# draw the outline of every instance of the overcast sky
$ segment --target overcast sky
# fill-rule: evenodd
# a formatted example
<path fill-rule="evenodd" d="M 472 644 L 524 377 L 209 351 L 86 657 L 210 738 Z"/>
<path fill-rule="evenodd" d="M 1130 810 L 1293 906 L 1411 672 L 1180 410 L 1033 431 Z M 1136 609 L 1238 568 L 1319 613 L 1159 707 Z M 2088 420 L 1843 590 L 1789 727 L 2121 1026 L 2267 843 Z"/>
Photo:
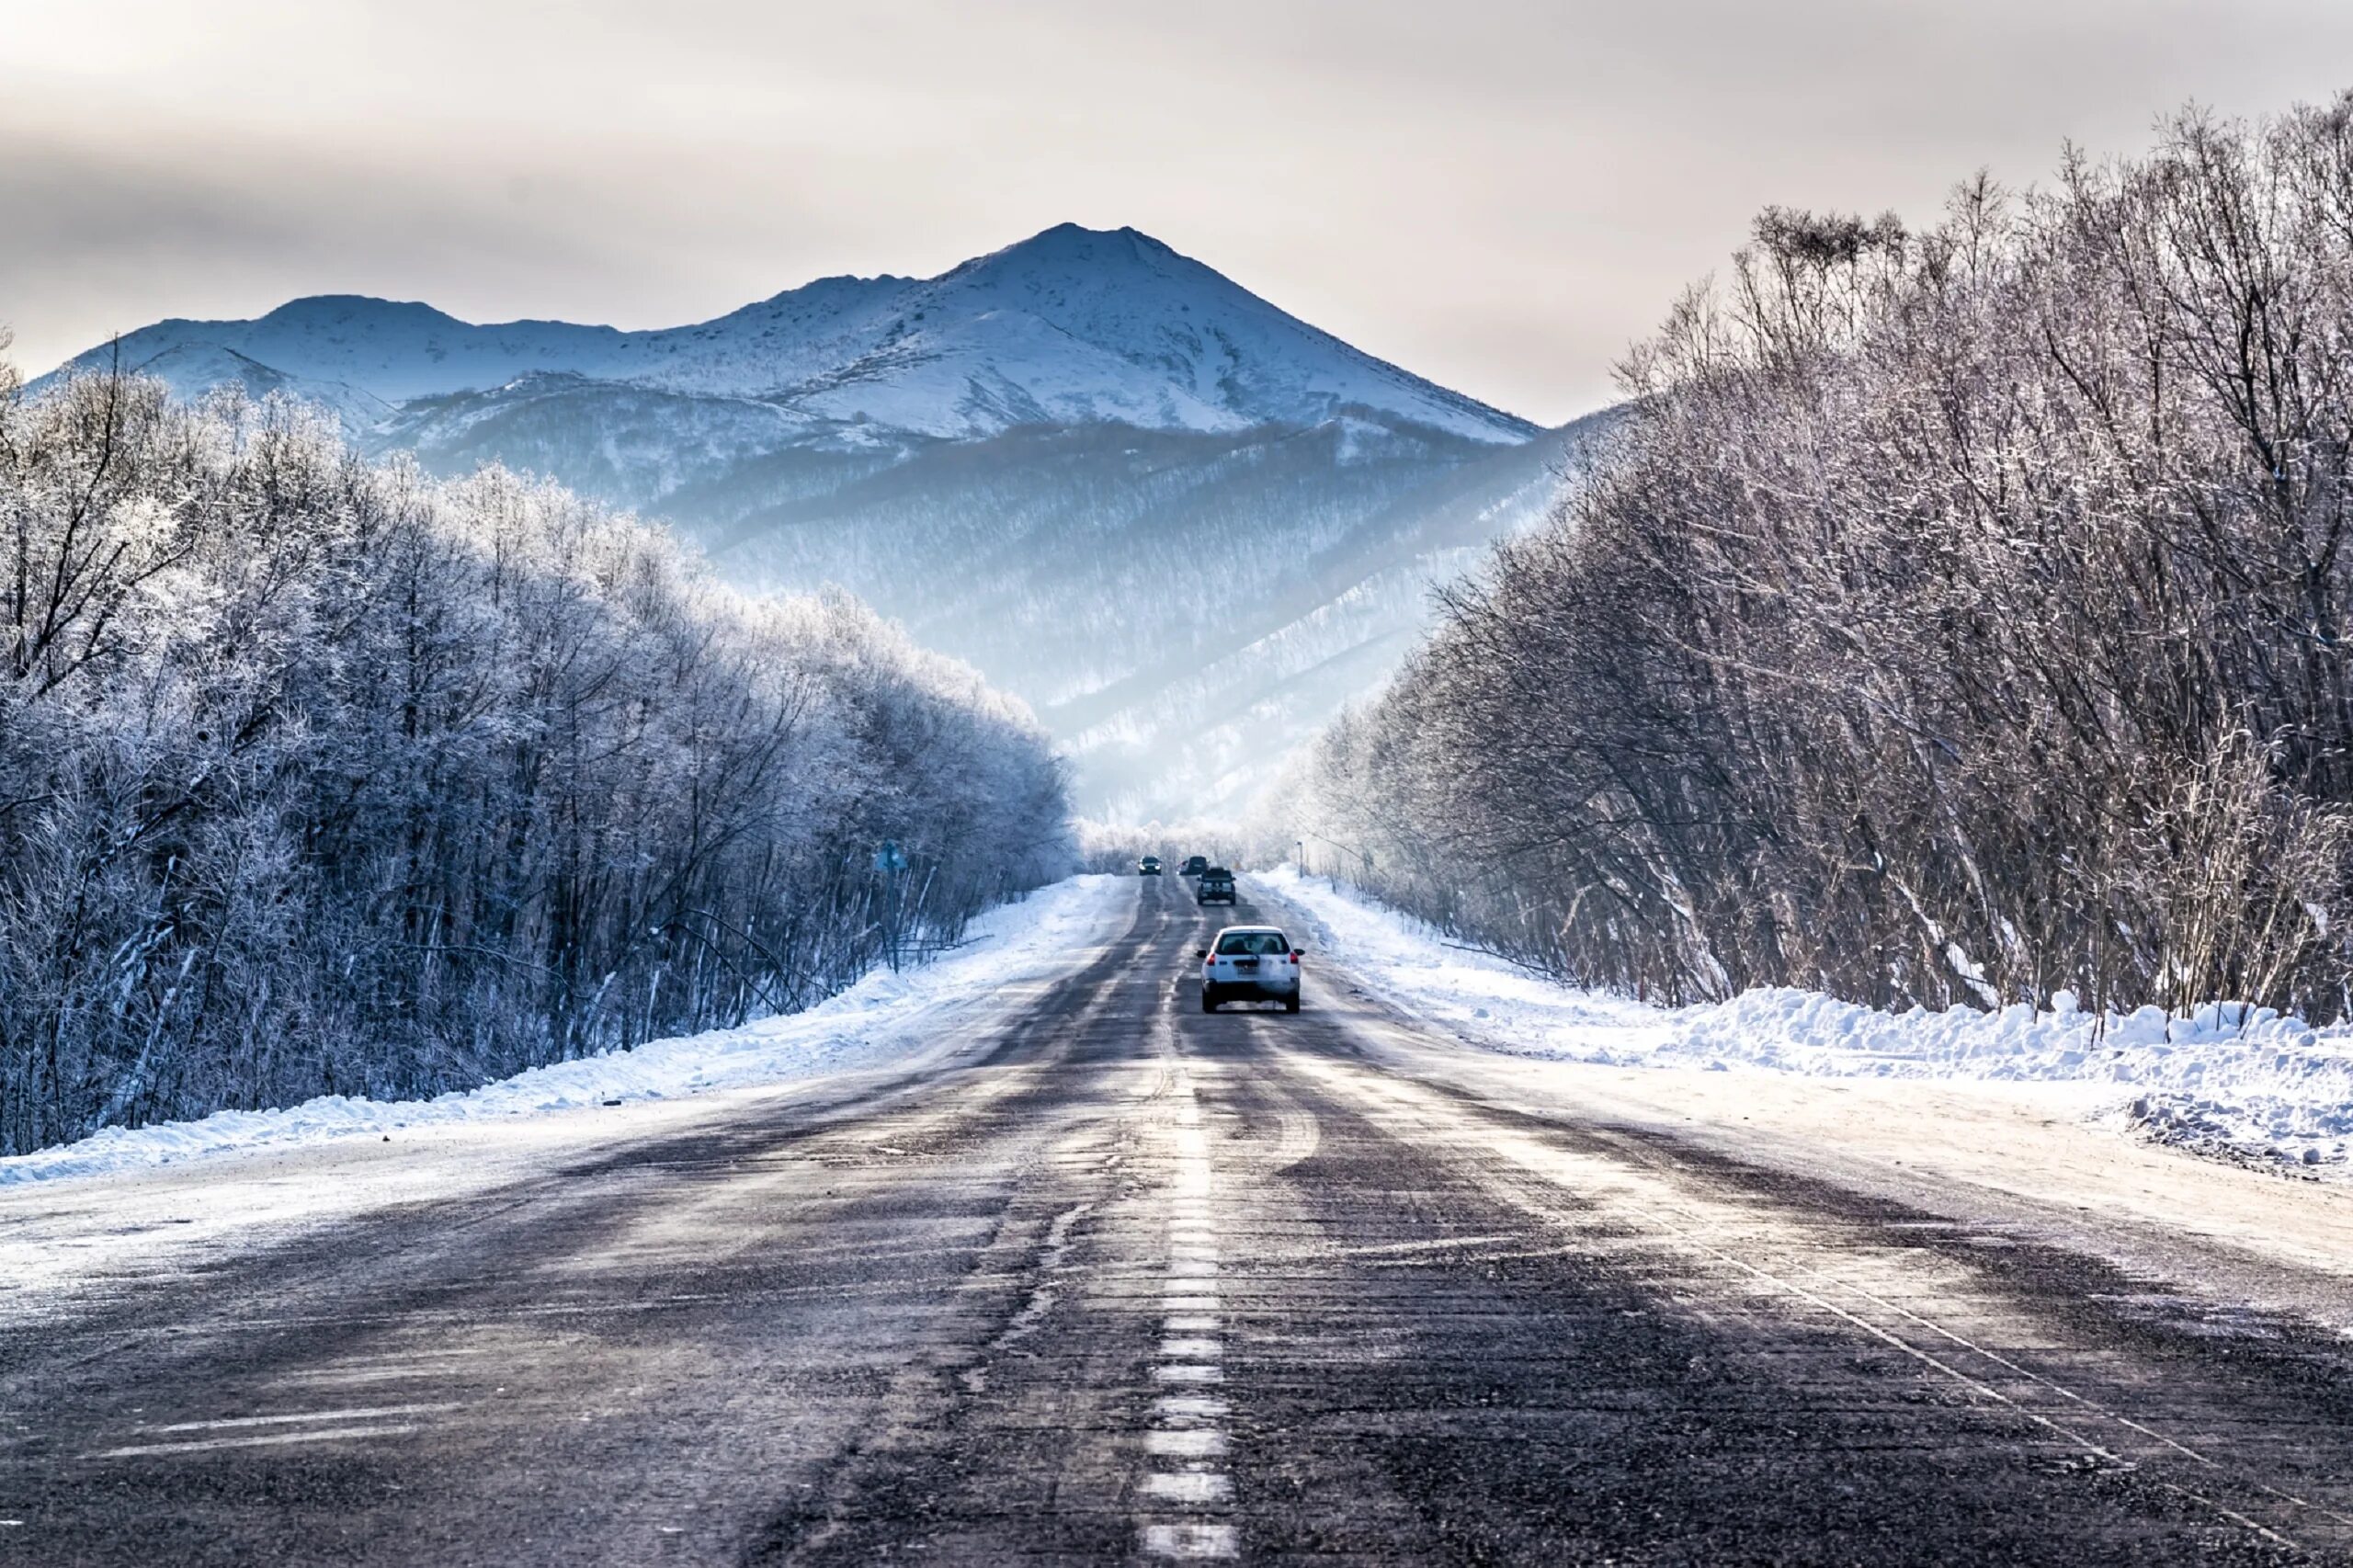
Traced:
<path fill-rule="evenodd" d="M 1922 5 L 1832 0 L 0 0 L 0 313 L 28 371 L 161 316 L 251 316 L 301 293 L 358 292 L 426 301 L 472 321 L 538 315 L 644 328 L 701 319 L 827 273 L 930 273 L 1062 221 L 1140 227 L 1360 347 L 1529 417 L 1557 422 L 1608 400 L 1610 365 L 1688 280 L 1717 267 L 1763 203 L 1933 214 L 1949 185 L 1980 165 L 2013 184 L 2043 177 L 2070 137 L 2099 153 L 2138 148 L 2159 111 L 2192 97 L 2229 113 L 2258 113 L 2353 86 L 2353 4 L 2346 0 L 1994 0 Z"/>

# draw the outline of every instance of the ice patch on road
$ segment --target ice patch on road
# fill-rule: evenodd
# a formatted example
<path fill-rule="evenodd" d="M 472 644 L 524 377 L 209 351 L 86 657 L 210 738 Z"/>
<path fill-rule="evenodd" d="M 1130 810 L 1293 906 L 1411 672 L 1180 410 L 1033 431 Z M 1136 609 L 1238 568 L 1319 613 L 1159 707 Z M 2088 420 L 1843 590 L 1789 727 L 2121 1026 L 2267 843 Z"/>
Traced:
<path fill-rule="evenodd" d="M 1522 1056 L 1615 1065 L 1768 1071 L 1803 1076 L 2067 1082 L 2116 1085 L 2108 1114 L 2168 1142 L 2340 1180 L 2353 1176 L 2353 1027 L 2321 1028 L 2265 1009 L 2217 1004 L 2180 1017 L 2150 1006 L 2121 1015 L 2025 1006 L 1889 1013 L 1794 989 L 1756 989 L 1720 1004 L 1667 1009 L 1557 983 L 1450 939 L 1360 892 L 1279 868 L 1253 879 L 1309 917 L 1307 938 L 1385 997 L 1481 1048 Z"/>
<path fill-rule="evenodd" d="M 1074 968 L 1074 955 L 1111 941 L 1133 912 L 1133 880 L 1089 874 L 1058 883 L 983 915 L 970 926 L 966 941 L 927 965 L 897 972 L 879 969 L 846 991 L 803 1012 L 539 1068 L 476 1088 L 412 1102 L 325 1096 L 285 1109 L 221 1112 L 192 1121 L 107 1131 L 73 1143 L 0 1160 L 0 1185 L 157 1166 L 201 1154 L 629 1102 L 788 1082 L 885 1064 L 927 1048 L 940 1009 L 986 997 L 1009 985 L 1054 980 Z"/>

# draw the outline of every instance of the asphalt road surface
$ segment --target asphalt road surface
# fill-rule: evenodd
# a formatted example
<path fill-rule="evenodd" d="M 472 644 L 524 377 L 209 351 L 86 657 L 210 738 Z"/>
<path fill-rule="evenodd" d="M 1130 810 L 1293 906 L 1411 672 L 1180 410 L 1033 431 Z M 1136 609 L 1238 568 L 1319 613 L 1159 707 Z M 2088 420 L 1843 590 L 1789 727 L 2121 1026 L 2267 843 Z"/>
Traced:
<path fill-rule="evenodd" d="M 96 1314 L 0 1337 L 1 1562 L 50 1563 L 811 1563 L 1334 1560 L 1372 1562 L 2247 1562 L 2353 1560 L 2353 1346 L 2288 1321 L 2200 1315 L 2092 1260 L 1574 1115 L 1486 1100 L 1389 1066 L 1369 1042 L 1410 1028 L 1311 963 L 1305 1011 L 1199 1012 L 1192 954 L 1206 930 L 1255 911 L 1198 912 L 1177 879 L 1144 883 L 1128 937 L 961 1068 L 611 1149 L 487 1194 L 422 1204 L 140 1285 Z"/>

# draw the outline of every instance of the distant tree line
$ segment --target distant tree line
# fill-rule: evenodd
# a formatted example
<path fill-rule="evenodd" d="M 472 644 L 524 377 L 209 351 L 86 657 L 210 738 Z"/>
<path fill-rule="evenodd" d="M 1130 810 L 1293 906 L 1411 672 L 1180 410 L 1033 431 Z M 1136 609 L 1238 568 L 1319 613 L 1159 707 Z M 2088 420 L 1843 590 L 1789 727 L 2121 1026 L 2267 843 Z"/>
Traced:
<path fill-rule="evenodd" d="M 1622 368 L 1629 415 L 1546 529 L 1510 545 L 1447 603 L 1442 626 L 1385 697 L 1336 726 L 1297 778 L 1294 805 L 1317 830 L 1362 850 L 1378 890 L 1436 920 L 1562 974 L 1675 1002 L 1787 983 L 1880 1005 L 2050 1001 L 2180 1006 L 2234 997 L 2335 1018 L 2348 1012 L 2348 806 L 2353 801 L 2347 529 L 2353 498 L 2353 96 L 2255 125 L 2180 113 L 2147 155 L 2101 165 L 2071 155 L 2048 189 L 2011 196 L 1981 176 L 1960 189 L 1938 228 L 1768 210 L 1722 283 L 1692 290 Z"/>
<path fill-rule="evenodd" d="M 131 376 L 84 376 L 36 398 L 0 383 L 0 1154 L 121 1125 L 341 1093 L 403 1097 L 474 1085 L 523 1068 L 807 1005 L 896 952 L 954 939 L 969 915 L 1068 869 L 1063 767 L 1029 715 L 843 597 L 757 601 L 724 590 L 666 533 L 494 467 L 453 483 L 349 455 L 324 423 L 296 406 L 220 398 L 193 409 Z"/>
<path fill-rule="evenodd" d="M 1134 874 L 1142 857 L 1152 855 L 1163 858 L 1166 873 L 1174 877 L 1185 858 L 1199 854 L 1211 863 L 1233 867 L 1275 858 L 1270 844 L 1244 825 L 1195 823 L 1167 825 L 1155 822 L 1140 824 L 1085 819 L 1075 824 L 1079 869 L 1089 873 Z"/>

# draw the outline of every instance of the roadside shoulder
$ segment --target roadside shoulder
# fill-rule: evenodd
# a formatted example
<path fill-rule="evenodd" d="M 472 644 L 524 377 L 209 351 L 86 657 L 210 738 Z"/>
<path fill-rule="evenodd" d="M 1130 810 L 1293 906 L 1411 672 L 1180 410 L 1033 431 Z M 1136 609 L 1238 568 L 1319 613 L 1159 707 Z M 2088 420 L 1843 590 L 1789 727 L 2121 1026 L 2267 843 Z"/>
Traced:
<path fill-rule="evenodd" d="M 1745 1165 L 1783 1170 L 1975 1227 L 2005 1229 L 2226 1300 L 2262 1303 L 2353 1333 L 2353 1187 L 2310 1179 L 2288 1166 L 2256 1169 L 2203 1157 L 2138 1136 L 2117 1112 L 2131 1086 L 2090 1080 L 1905 1076 L 1869 1072 L 1828 1075 L 1725 1062 L 1708 1065 L 1663 1059 L 1655 1044 L 1669 1026 L 1663 1010 L 1559 987 L 1489 956 L 1424 949 L 1428 983 L 1416 984 L 1410 952 L 1381 948 L 1413 934 L 1341 929 L 1283 881 L 1260 876 L 1253 891 L 1323 949 L 1318 1005 L 1347 1014 L 1369 1053 L 1382 1065 L 1545 1119 L 1627 1127 Z M 1513 1031 L 1540 1003 L 1551 1028 L 1582 1032 L 1590 1046 L 1576 1059 L 1553 1054 Z"/>
<path fill-rule="evenodd" d="M 1101 955 L 1135 920 L 1133 883 L 1111 877 L 1074 877 L 988 914 L 957 949 L 919 970 L 877 973 L 807 1012 L 545 1068 L 436 1100 L 392 1102 L 344 1099 L 142 1128 L 0 1162 L 0 1305 L 13 1304 L 6 1292 L 92 1277 L 128 1255 L 153 1267 L 162 1254 L 264 1246 L 395 1205 L 429 1202 L 540 1178 L 583 1152 L 673 1133 L 715 1120 L 887 1092 L 984 1050 L 1002 1024 Z"/>

